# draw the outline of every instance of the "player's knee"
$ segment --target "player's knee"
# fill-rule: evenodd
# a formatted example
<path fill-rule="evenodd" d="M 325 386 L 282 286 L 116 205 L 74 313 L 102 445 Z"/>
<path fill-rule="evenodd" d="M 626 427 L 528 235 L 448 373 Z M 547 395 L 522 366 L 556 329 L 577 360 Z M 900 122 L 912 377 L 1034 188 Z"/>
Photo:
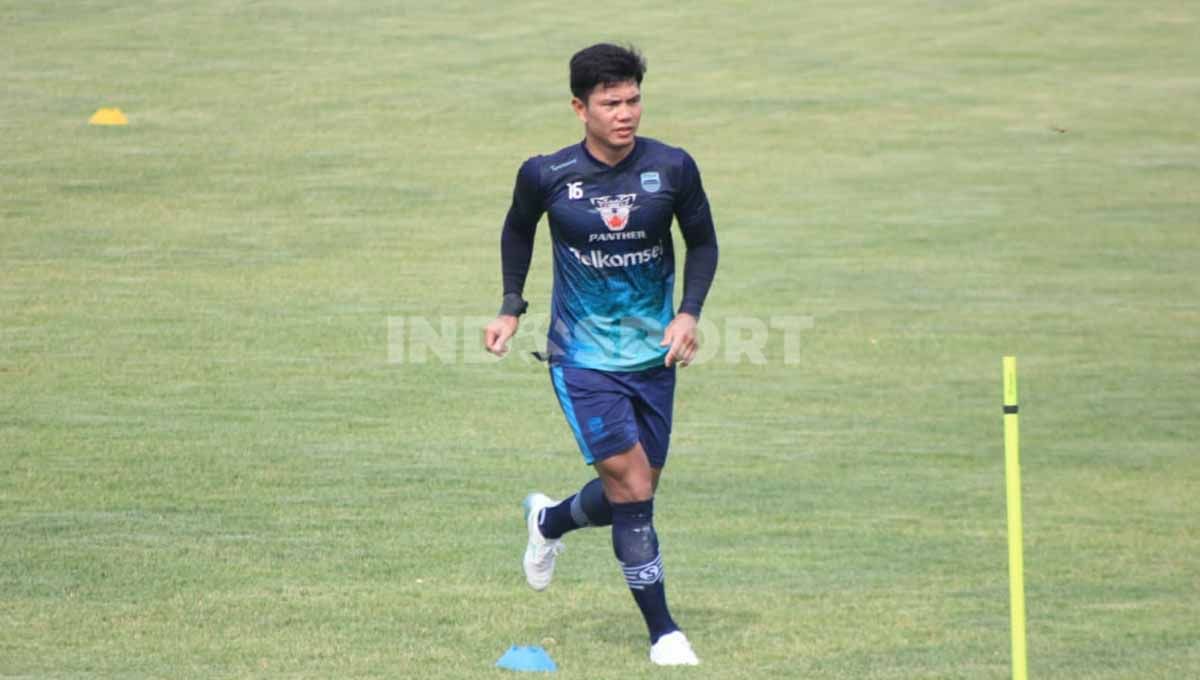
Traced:
<path fill-rule="evenodd" d="M 654 487 L 651 478 L 647 475 L 640 475 L 632 479 L 627 480 L 625 487 L 625 495 L 621 502 L 639 502 L 652 501 L 654 494 Z"/>
<path fill-rule="evenodd" d="M 653 497 L 654 489 L 652 469 L 641 445 L 635 443 L 631 448 L 597 463 L 596 469 L 603 481 L 603 489 L 609 501 L 614 503 L 647 501 Z"/>
<path fill-rule="evenodd" d="M 614 483 L 605 483 L 604 492 L 610 503 L 628 503 L 650 501 L 654 495 L 652 484 L 649 479 L 624 479 Z"/>

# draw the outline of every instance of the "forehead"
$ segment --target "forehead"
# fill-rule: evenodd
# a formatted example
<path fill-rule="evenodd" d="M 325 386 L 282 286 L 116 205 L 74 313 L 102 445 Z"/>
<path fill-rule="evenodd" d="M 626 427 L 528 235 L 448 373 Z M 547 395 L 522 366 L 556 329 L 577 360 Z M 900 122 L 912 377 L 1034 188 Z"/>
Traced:
<path fill-rule="evenodd" d="M 632 80 L 613 83 L 603 83 L 596 86 L 589 95 L 589 101 L 624 100 L 636 97 L 640 94 L 640 89 L 637 83 Z"/>

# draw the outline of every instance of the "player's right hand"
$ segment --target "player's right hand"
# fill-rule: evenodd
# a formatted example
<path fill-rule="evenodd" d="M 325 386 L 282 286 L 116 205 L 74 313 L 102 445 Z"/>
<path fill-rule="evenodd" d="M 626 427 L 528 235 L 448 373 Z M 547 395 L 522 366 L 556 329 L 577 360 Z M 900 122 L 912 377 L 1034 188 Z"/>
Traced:
<path fill-rule="evenodd" d="M 484 343 L 486 350 L 497 356 L 504 356 L 508 351 L 507 343 L 516 333 L 519 323 L 519 317 L 510 315 L 500 315 L 488 324 L 485 329 Z"/>

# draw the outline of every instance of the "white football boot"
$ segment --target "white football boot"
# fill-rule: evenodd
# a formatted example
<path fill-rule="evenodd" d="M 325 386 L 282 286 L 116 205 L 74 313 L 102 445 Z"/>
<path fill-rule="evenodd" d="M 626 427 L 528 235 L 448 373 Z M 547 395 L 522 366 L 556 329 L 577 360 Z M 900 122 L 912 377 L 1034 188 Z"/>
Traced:
<path fill-rule="evenodd" d="M 556 557 L 566 548 L 560 539 L 548 539 L 543 536 L 538 526 L 541 510 L 558 502 L 539 492 L 533 492 L 525 498 L 523 504 L 528 533 L 528 541 L 523 560 L 523 566 L 527 582 L 531 588 L 537 591 L 545 590 L 550 584 L 555 566 Z"/>
<path fill-rule="evenodd" d="M 686 665 L 699 665 L 700 661 L 693 650 L 688 640 L 682 631 L 674 631 L 661 637 L 652 647 L 650 653 L 650 659 L 654 664 L 663 666 Z"/>

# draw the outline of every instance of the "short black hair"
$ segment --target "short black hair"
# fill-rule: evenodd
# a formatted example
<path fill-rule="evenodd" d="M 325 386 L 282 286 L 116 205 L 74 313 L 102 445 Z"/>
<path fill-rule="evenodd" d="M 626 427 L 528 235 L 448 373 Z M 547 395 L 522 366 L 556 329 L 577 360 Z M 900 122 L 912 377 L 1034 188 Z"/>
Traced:
<path fill-rule="evenodd" d="M 605 43 L 599 43 L 586 48 L 574 54 L 570 61 L 570 88 L 574 96 L 587 103 L 588 97 L 597 86 L 607 86 L 632 80 L 640 86 L 646 69 L 645 58 L 632 46 L 626 47 Z"/>

